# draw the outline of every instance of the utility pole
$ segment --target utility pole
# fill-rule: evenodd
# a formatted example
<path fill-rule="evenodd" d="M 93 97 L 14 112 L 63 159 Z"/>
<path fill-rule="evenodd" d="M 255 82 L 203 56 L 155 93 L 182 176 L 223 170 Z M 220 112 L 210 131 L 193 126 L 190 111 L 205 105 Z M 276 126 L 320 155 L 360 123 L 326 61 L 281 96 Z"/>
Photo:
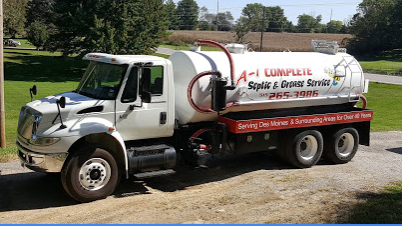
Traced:
<path fill-rule="evenodd" d="M 332 26 L 332 22 L 331 24 L 332 20 L 332 15 L 333 11 L 331 8 L 330 19 L 329 26 L 333 27 Z M 326 32 L 327 34 L 328 32 L 328 27 L 327 25 Z"/>
<path fill-rule="evenodd" d="M 263 13 L 262 17 L 261 32 L 260 47 L 260 52 L 262 52 L 263 46 L 263 38 L 265 30 L 265 22 L 266 18 L 265 17 L 265 12 L 266 8 L 267 7 L 263 6 Z"/>
<path fill-rule="evenodd" d="M 217 8 L 216 21 L 217 31 L 219 31 L 219 0 L 217 0 Z"/>
<path fill-rule="evenodd" d="M 0 0 L 0 145 L 2 149 L 6 148 L 5 129 L 5 118 L 4 99 L 4 72 L 3 51 L 3 6 L 3 2 L 4 1 Z"/>

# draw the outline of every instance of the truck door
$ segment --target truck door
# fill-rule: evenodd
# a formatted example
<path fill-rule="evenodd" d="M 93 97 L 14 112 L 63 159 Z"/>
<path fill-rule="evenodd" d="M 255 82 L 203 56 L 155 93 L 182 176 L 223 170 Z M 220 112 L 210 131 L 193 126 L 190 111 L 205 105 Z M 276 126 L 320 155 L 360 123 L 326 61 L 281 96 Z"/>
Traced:
<path fill-rule="evenodd" d="M 168 117 L 167 116 L 168 111 L 167 96 L 168 95 L 165 75 L 167 71 L 165 65 L 152 65 L 154 66 L 140 68 L 140 67 L 133 66 L 130 72 L 123 81 L 122 88 L 118 99 L 116 101 L 116 127 L 118 132 L 123 136 L 124 140 L 135 140 L 157 138 L 171 136 L 171 132 L 168 125 L 172 123 L 167 121 Z M 151 91 L 152 99 L 151 103 L 142 103 L 140 93 L 139 95 L 141 73 L 150 73 L 151 77 Z M 144 70 L 139 73 L 138 70 Z"/>

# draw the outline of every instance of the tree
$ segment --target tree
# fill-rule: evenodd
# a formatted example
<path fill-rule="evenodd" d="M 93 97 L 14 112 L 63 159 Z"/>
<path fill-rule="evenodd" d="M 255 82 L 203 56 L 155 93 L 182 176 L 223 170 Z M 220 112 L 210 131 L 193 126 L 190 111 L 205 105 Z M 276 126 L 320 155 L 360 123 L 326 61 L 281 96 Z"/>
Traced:
<path fill-rule="evenodd" d="M 243 25 L 248 26 L 251 31 L 255 32 L 259 32 L 263 30 L 265 31 L 269 26 L 269 22 L 268 22 L 271 17 L 271 15 L 270 10 L 269 10 L 263 5 L 259 3 L 255 3 L 251 4 L 247 4 L 245 8 L 243 8 L 242 13 L 242 17 L 246 18 L 241 20 L 243 20 Z"/>
<path fill-rule="evenodd" d="M 385 50 L 389 50 L 395 48 L 397 42 L 394 41 L 401 39 L 395 35 L 395 26 L 398 27 L 396 18 L 398 10 L 395 6 L 396 1 L 392 0 L 364 0 L 358 7 L 358 11 L 353 17 L 350 22 L 350 30 L 354 37 L 349 40 L 348 49 L 353 53 L 361 54 L 366 53 L 375 54 Z M 400 0 L 398 0 L 397 4 L 401 5 Z"/>
<path fill-rule="evenodd" d="M 207 8 L 205 7 L 201 7 L 200 12 L 198 28 L 201 30 L 215 30 L 217 29 L 216 24 L 216 14 L 209 13 Z"/>
<path fill-rule="evenodd" d="M 53 8 L 54 4 L 54 0 L 30 0 L 27 5 L 26 12 L 26 21 L 25 26 L 27 29 L 28 40 L 35 46 L 39 49 L 41 47 L 45 47 L 49 38 L 51 34 L 55 33 L 56 28 L 53 22 L 57 18 Z"/>
<path fill-rule="evenodd" d="M 267 29 L 268 32 L 280 32 L 284 31 L 287 25 L 289 25 L 289 21 L 287 21 L 287 19 L 284 14 L 284 10 L 281 7 L 277 6 L 275 7 L 266 7 L 266 10 L 269 10 L 270 12 L 271 17 L 269 19 L 269 25 Z"/>
<path fill-rule="evenodd" d="M 232 14 L 230 13 L 232 12 L 226 11 L 228 12 L 218 13 L 217 16 L 217 22 L 215 19 L 215 24 L 217 25 L 217 29 L 220 31 L 229 31 L 232 29 L 233 25 L 233 21 L 234 19 Z"/>
<path fill-rule="evenodd" d="M 341 31 L 343 27 L 343 22 L 341 21 L 337 21 L 331 20 L 333 21 L 328 22 L 326 26 L 326 29 L 328 33 L 341 33 Z"/>
<path fill-rule="evenodd" d="M 33 22 L 32 22 L 28 28 L 27 34 L 27 38 L 30 43 L 31 43 L 39 50 L 40 47 L 43 47 L 48 40 L 49 39 L 49 35 L 48 30 L 46 25 L 41 22 L 37 21 Z"/>
<path fill-rule="evenodd" d="M 390 26 L 390 30 L 393 31 L 393 34 L 391 42 L 393 43 L 393 49 L 402 49 L 402 38 L 401 40 L 402 34 L 402 0 L 397 0 L 399 1 L 396 1 L 393 14 L 391 17 L 392 24 L 391 22 Z"/>
<path fill-rule="evenodd" d="M 284 14 L 284 10 L 279 6 L 273 7 L 267 7 L 259 3 L 252 4 L 247 4 L 245 8 L 244 7 L 242 11 L 242 15 L 243 21 L 238 25 L 247 26 L 250 31 L 257 32 L 265 31 L 266 32 L 282 32 L 286 30 L 288 31 L 293 29 L 293 24 L 289 21 L 287 19 Z M 246 30 L 248 29 L 242 28 L 241 30 Z M 237 29 L 240 29 L 238 26 Z"/>
<path fill-rule="evenodd" d="M 298 32 L 303 33 L 319 33 L 321 29 L 320 23 L 322 19 L 322 17 L 323 16 L 319 15 L 316 17 L 315 17 L 311 15 L 303 14 L 298 16 L 298 23 L 297 28 Z"/>
<path fill-rule="evenodd" d="M 27 1 L 29 0 L 3 0 L 3 4 L 4 16 L 3 20 L 4 22 L 4 30 L 13 38 L 15 37 L 17 33 L 22 32 L 24 29 L 24 24 L 26 20 L 25 15 L 26 15 L 26 11 Z"/>
<path fill-rule="evenodd" d="M 167 0 L 165 4 L 164 5 L 164 9 L 166 16 L 167 24 L 167 28 L 170 30 L 176 30 L 178 29 L 177 22 L 178 24 L 177 17 L 177 13 L 176 4 L 172 1 L 174 0 Z"/>
<path fill-rule="evenodd" d="M 203 6 L 200 10 L 200 19 L 199 24 L 198 26 L 200 30 L 214 30 L 225 31 L 229 31 L 232 29 L 233 25 L 233 19 L 234 21 L 233 15 L 229 11 L 217 14 L 209 13 L 207 8 Z"/>
<path fill-rule="evenodd" d="M 237 43 L 244 43 L 244 39 L 247 34 L 251 31 L 250 27 L 249 27 L 247 18 L 241 16 L 234 27 L 235 38 Z"/>
<path fill-rule="evenodd" d="M 234 28 L 235 36 L 238 41 L 243 41 L 246 34 L 251 31 L 256 32 L 262 32 L 260 31 L 269 32 L 279 32 L 286 31 L 290 32 L 293 31 L 293 26 L 292 22 L 288 21 L 284 15 L 284 11 L 280 6 L 274 7 L 266 7 L 258 2 L 253 4 L 247 4 L 245 8 L 244 7 L 242 11 L 242 15 L 237 22 Z"/>
<path fill-rule="evenodd" d="M 294 27 L 293 22 L 289 21 L 286 21 L 286 22 L 283 27 L 283 31 L 288 32 L 290 33 L 295 32 L 295 25 Z"/>
<path fill-rule="evenodd" d="M 340 31 L 340 33 L 345 34 L 350 34 L 350 26 L 351 28 L 350 22 L 352 17 L 349 18 L 344 20 L 343 23 L 342 27 Z"/>
<path fill-rule="evenodd" d="M 152 52 L 152 49 L 157 47 L 165 27 L 165 19 L 163 11 L 163 3 L 159 0 L 127 0 L 123 1 L 111 0 L 71 0 L 67 1 L 63 0 L 55 0 L 54 9 L 57 16 L 54 22 L 58 32 L 51 36 L 50 44 L 53 51 L 60 50 L 64 55 L 71 54 L 84 54 L 90 52 L 105 52 L 113 54 L 148 54 Z"/>
<path fill-rule="evenodd" d="M 36 22 L 40 22 L 43 24 L 48 25 L 52 24 L 55 18 L 54 9 L 53 10 L 54 0 L 30 0 L 27 5 L 26 12 L 26 23 L 27 27 L 32 23 L 36 21 Z"/>
<path fill-rule="evenodd" d="M 179 0 L 177 7 L 177 11 L 178 25 L 180 30 L 195 30 L 197 26 L 198 22 L 198 18 L 199 10 L 198 4 L 193 0 L 181 0 L 180 2 Z"/>

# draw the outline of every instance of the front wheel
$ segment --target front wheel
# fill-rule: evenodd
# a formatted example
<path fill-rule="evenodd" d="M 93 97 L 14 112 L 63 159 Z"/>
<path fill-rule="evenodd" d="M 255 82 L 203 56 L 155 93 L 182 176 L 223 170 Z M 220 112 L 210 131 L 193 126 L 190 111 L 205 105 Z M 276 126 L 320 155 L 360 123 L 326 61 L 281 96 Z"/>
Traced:
<path fill-rule="evenodd" d="M 100 147 L 86 147 L 76 152 L 74 156 L 69 161 L 62 171 L 61 176 L 62 183 L 64 188 L 69 195 L 78 201 L 83 202 L 88 202 L 105 198 L 114 192 L 120 178 L 120 174 L 115 159 L 111 153 Z"/>
<path fill-rule="evenodd" d="M 336 164 L 343 164 L 349 162 L 355 155 L 357 151 L 359 143 L 359 135 L 357 130 L 353 128 L 343 128 L 338 131 L 334 134 L 326 139 L 325 150 L 323 154 L 323 158 Z"/>

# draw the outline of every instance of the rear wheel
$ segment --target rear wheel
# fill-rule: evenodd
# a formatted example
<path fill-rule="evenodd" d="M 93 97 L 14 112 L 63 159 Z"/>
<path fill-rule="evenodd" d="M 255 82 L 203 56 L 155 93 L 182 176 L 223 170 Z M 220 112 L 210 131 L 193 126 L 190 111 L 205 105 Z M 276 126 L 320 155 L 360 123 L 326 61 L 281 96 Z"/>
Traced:
<path fill-rule="evenodd" d="M 69 195 L 80 202 L 88 202 L 105 198 L 114 192 L 120 178 L 120 174 L 115 159 L 112 154 L 107 151 L 103 148 L 90 146 L 77 151 L 76 153 L 69 161 L 62 171 L 61 176 L 62 183 L 64 188 Z"/>
<path fill-rule="evenodd" d="M 339 164 L 343 164 L 349 162 L 355 155 L 357 151 L 359 143 L 359 135 L 357 130 L 353 128 L 343 128 L 338 131 L 334 134 L 326 139 L 325 150 L 323 154 L 323 158 L 334 163 Z"/>
<path fill-rule="evenodd" d="M 309 130 L 298 133 L 296 136 L 289 136 L 290 140 L 286 140 L 283 142 L 287 142 L 285 146 L 283 156 L 285 156 L 287 161 L 293 165 L 300 168 L 307 168 L 312 166 L 316 164 L 320 160 L 323 150 L 323 140 L 322 136 L 320 132 L 315 130 Z"/>

